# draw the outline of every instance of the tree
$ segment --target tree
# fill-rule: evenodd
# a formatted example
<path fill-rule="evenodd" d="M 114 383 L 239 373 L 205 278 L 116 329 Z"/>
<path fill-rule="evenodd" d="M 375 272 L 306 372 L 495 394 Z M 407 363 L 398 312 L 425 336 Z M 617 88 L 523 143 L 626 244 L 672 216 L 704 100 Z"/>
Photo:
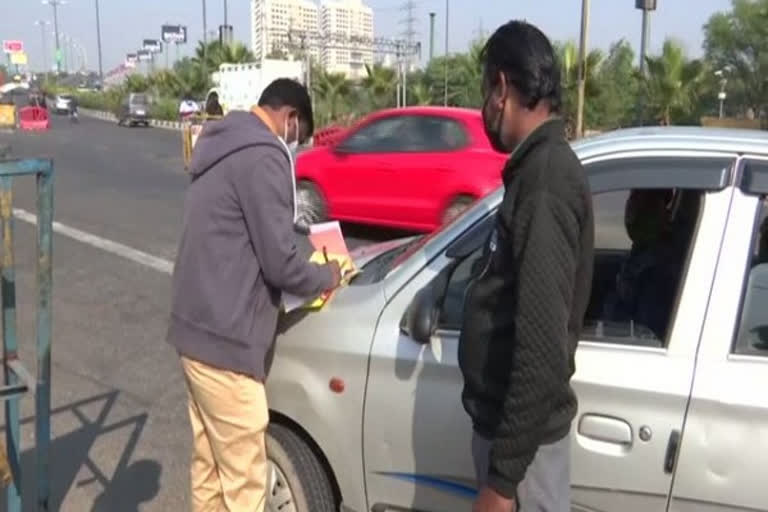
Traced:
<path fill-rule="evenodd" d="M 626 40 L 622 39 L 611 45 L 608 55 L 602 63 L 598 72 L 596 81 L 599 89 L 596 98 L 591 102 L 590 109 L 594 117 L 593 121 L 595 127 L 609 130 L 633 125 L 637 118 L 637 107 L 640 84 L 638 71 L 635 65 L 635 54 L 630 44 Z"/>
<path fill-rule="evenodd" d="M 750 107 L 756 112 L 765 112 L 768 107 L 768 0 L 732 0 L 732 9 L 728 12 L 722 12 L 712 15 L 704 27 L 705 37 L 704 47 L 707 60 L 711 63 L 713 70 L 730 69 L 729 85 L 729 101 L 741 101 L 743 111 Z"/>
<path fill-rule="evenodd" d="M 200 41 L 195 50 L 194 62 L 205 68 L 210 72 L 218 70 L 220 65 L 224 63 L 238 63 L 253 62 L 255 58 L 252 52 L 240 42 L 235 42 L 231 44 L 223 44 L 218 41 L 214 41 L 207 43 Z"/>
<path fill-rule="evenodd" d="M 663 125 L 669 125 L 683 117 L 687 117 L 695 107 L 699 93 L 698 89 L 702 81 L 705 67 L 701 60 L 688 60 L 682 47 L 670 39 L 666 39 L 661 55 L 646 57 L 647 75 L 643 80 L 646 98 L 646 104 L 650 114 Z"/>
<path fill-rule="evenodd" d="M 575 133 L 575 128 L 577 113 L 578 91 L 578 49 L 574 42 L 569 41 L 562 44 L 556 44 L 555 49 L 561 66 L 562 96 L 562 114 L 570 133 Z M 584 108 L 584 126 L 595 126 L 597 121 L 597 110 L 598 104 L 597 100 L 600 95 L 602 88 L 600 80 L 600 71 L 604 56 L 601 50 L 595 49 L 588 53 L 586 58 Z"/>
<path fill-rule="evenodd" d="M 318 108 L 317 116 L 320 126 L 338 120 L 339 115 L 346 111 L 345 101 L 351 93 L 353 88 L 352 84 L 343 73 L 329 73 L 324 70 L 319 70 L 314 77 L 312 88 L 315 95 L 316 104 Z"/>
<path fill-rule="evenodd" d="M 152 83 L 149 77 L 139 74 L 130 74 L 126 79 L 123 86 L 126 92 L 133 93 L 146 92 L 152 87 Z"/>
<path fill-rule="evenodd" d="M 380 65 L 371 66 L 366 64 L 366 70 L 367 76 L 361 81 L 368 100 L 370 104 L 371 110 L 376 110 L 391 107 L 395 104 L 396 84 L 396 76 L 394 70 Z"/>

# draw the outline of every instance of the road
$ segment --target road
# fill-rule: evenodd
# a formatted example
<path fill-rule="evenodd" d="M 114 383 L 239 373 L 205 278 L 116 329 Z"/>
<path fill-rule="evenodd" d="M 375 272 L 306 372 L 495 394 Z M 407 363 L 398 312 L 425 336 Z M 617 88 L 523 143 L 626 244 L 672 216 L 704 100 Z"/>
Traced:
<path fill-rule="evenodd" d="M 185 389 L 175 353 L 163 342 L 169 313 L 170 266 L 178 240 L 184 191 L 188 180 L 182 169 L 180 135 L 176 132 L 150 128 L 121 128 L 112 123 L 83 117 L 76 126 L 61 118 L 54 118 L 51 131 L 40 134 L 0 134 L 0 145 L 10 143 L 14 157 L 50 156 L 55 160 L 55 219 L 59 223 L 54 241 L 53 394 L 53 510 L 67 511 L 106 510 L 186 510 L 188 506 L 187 463 L 190 451 Z M 22 359 L 34 367 L 34 229 L 23 212 L 16 223 L 19 327 Z M 14 187 L 15 206 L 31 214 L 35 213 L 34 186 L 31 179 Z M 352 228 L 352 246 L 392 235 L 385 232 Z M 23 427 L 24 465 L 32 463 L 33 429 L 29 423 Z M 23 399 L 23 411 L 29 418 L 33 411 L 32 397 Z"/>

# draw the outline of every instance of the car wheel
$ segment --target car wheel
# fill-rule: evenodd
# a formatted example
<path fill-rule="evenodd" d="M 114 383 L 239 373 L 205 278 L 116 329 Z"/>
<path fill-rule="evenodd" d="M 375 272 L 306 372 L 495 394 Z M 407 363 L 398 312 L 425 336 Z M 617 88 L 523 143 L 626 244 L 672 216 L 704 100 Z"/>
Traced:
<path fill-rule="evenodd" d="M 327 474 L 320 462 L 306 442 L 291 430 L 279 424 L 271 424 L 268 429 L 266 438 L 268 461 L 267 505 L 266 510 L 270 512 L 336 512 L 338 508 L 331 483 Z"/>
<path fill-rule="evenodd" d="M 304 180 L 297 183 L 297 197 L 296 197 L 298 213 L 298 221 L 300 225 L 308 226 L 326 220 L 327 216 L 327 209 L 324 198 L 315 184 L 309 181 Z"/>
<path fill-rule="evenodd" d="M 447 224 L 463 213 L 466 209 L 474 203 L 475 199 L 474 197 L 466 195 L 460 195 L 453 199 L 443 213 L 441 221 L 443 225 Z"/>

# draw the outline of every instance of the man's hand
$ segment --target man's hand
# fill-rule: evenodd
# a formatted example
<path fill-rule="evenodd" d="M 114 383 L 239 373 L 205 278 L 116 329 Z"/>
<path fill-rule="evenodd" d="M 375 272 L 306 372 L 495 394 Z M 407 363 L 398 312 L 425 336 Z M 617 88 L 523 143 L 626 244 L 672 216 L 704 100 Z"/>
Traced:
<path fill-rule="evenodd" d="M 517 505 L 515 500 L 503 496 L 490 487 L 485 486 L 481 489 L 473 505 L 473 512 L 517 512 Z"/>
<path fill-rule="evenodd" d="M 332 285 L 329 290 L 332 290 L 340 286 L 342 278 L 341 268 L 338 262 L 334 260 L 332 260 L 326 263 L 332 274 Z"/>

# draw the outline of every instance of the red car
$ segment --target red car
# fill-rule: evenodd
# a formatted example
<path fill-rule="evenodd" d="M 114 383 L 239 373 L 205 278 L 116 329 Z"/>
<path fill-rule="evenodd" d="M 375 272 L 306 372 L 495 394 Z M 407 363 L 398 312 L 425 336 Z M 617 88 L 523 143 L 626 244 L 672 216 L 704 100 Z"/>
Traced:
<path fill-rule="evenodd" d="M 381 111 L 370 115 L 346 132 L 334 143 L 302 152 L 297 159 L 297 197 L 304 223 L 331 219 L 423 231 L 431 231 L 454 217 L 475 200 L 485 195 L 500 185 L 502 168 L 507 156 L 493 150 L 485 135 L 480 111 L 475 110 L 435 107 L 413 107 Z"/>

